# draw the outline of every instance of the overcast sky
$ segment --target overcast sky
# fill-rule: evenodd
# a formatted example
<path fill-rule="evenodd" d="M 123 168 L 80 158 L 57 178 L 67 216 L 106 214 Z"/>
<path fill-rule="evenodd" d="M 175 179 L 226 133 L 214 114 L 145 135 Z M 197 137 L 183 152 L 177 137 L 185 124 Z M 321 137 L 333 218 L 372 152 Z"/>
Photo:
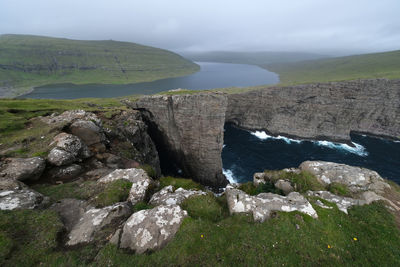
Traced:
<path fill-rule="evenodd" d="M 400 0 L 0 0 L 0 34 L 9 33 L 31 34 L 80 39 L 108 39 L 130 41 L 178 51 L 188 50 L 275 51 L 305 51 L 329 54 L 336 53 L 346 54 L 394 50 L 400 49 Z"/>

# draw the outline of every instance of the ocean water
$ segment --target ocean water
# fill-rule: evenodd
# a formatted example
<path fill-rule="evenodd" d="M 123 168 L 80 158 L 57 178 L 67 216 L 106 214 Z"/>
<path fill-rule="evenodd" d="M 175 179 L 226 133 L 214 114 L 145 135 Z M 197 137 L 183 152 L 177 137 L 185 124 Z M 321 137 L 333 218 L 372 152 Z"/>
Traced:
<path fill-rule="evenodd" d="M 266 169 L 275 170 L 292 167 L 298 167 L 303 161 L 310 160 L 320 160 L 341 163 L 368 168 L 376 171 L 383 177 L 394 181 L 400 184 L 400 141 L 393 141 L 361 135 L 351 135 L 353 146 L 325 141 L 308 141 L 291 139 L 281 136 L 274 137 L 270 136 L 264 132 L 258 131 L 252 132 L 236 128 L 230 124 L 225 124 L 224 145 L 222 156 L 224 173 L 231 182 L 241 182 L 252 181 L 253 174 L 256 172 L 261 172 Z"/>

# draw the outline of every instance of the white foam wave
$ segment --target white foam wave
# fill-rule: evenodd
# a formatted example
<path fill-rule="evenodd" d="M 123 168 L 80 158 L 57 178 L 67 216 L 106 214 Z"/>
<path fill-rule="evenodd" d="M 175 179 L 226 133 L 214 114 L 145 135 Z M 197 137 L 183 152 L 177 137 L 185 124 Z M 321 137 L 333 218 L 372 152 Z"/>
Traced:
<path fill-rule="evenodd" d="M 234 178 L 233 173 L 231 170 L 227 169 L 223 169 L 223 173 L 226 177 L 230 184 L 231 183 L 237 183 L 237 180 Z"/>
<path fill-rule="evenodd" d="M 278 135 L 279 136 L 273 136 L 269 135 L 264 131 L 254 131 L 256 132 L 251 132 L 251 134 L 262 140 L 270 139 L 275 140 L 282 140 L 286 142 L 287 144 L 296 143 L 301 143 L 302 141 L 303 140 L 299 140 L 286 137 Z"/>
<path fill-rule="evenodd" d="M 356 154 L 360 156 L 366 156 L 369 154 L 368 153 L 364 146 L 361 145 L 353 142 L 351 143 L 355 146 L 353 147 L 346 144 L 330 142 L 331 141 L 312 141 L 318 145 L 327 147 L 333 149 L 345 150 L 345 151 Z"/>

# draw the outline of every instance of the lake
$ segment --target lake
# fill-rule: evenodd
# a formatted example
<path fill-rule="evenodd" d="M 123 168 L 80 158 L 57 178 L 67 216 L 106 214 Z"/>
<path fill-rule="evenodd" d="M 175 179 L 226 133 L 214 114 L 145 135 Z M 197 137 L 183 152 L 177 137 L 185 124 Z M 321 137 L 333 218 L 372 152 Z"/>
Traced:
<path fill-rule="evenodd" d="M 257 66 L 252 65 L 204 62 L 196 62 L 201 68 L 201 70 L 191 75 L 181 77 L 162 79 L 151 82 L 147 82 L 131 84 L 119 85 L 92 84 L 86 85 L 62 84 L 49 85 L 35 88 L 33 92 L 22 96 L 19 98 L 54 99 L 70 99 L 94 97 L 100 98 L 117 97 L 139 94 L 154 94 L 159 92 L 178 88 L 195 90 L 219 88 L 232 87 L 244 87 L 268 84 L 274 84 L 279 82 L 279 76 L 275 73 L 266 70 Z"/>
<path fill-rule="evenodd" d="M 335 143 L 324 141 L 308 141 L 292 139 L 280 136 L 276 137 L 272 137 L 261 131 L 248 131 L 236 128 L 230 124 L 226 124 L 224 135 L 224 146 L 222 154 L 224 173 L 230 181 L 237 182 L 241 182 L 252 181 L 254 172 L 261 172 L 266 169 L 273 170 L 278 170 L 291 167 L 298 167 L 303 161 L 310 160 L 318 160 L 329 161 L 368 168 L 376 171 L 383 177 L 394 181 L 400 184 L 400 142 L 371 137 L 363 135 L 351 135 L 352 141 L 355 146 L 353 147 L 343 144 Z"/>

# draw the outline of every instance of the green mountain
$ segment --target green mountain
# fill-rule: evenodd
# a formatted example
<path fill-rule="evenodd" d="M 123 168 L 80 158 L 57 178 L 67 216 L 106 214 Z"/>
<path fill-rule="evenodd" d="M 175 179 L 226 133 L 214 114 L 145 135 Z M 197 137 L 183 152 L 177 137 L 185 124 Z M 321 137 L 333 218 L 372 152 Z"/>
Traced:
<path fill-rule="evenodd" d="M 400 50 L 390 52 L 367 54 L 350 56 L 324 59 L 287 63 L 275 63 L 262 65 L 262 67 L 279 74 L 281 82 L 285 84 L 295 84 L 317 82 L 338 81 L 359 79 L 372 78 L 384 78 L 393 79 L 400 78 Z"/>
<path fill-rule="evenodd" d="M 210 52 L 188 52 L 182 53 L 185 57 L 195 61 L 215 62 L 230 63 L 245 64 L 260 65 L 273 63 L 292 62 L 317 59 L 327 57 L 323 55 L 309 53 L 295 52 L 272 52 L 268 51 L 250 52 L 242 52 L 220 51 L 212 51 Z"/>
<path fill-rule="evenodd" d="M 199 70 L 199 66 L 170 51 L 133 43 L 112 41 L 85 41 L 26 35 L 0 35 L 0 96 L 21 94 L 36 86 L 59 83 L 90 84 L 88 83 L 121 84 L 151 81 L 164 78 L 181 76 L 190 74 Z"/>

